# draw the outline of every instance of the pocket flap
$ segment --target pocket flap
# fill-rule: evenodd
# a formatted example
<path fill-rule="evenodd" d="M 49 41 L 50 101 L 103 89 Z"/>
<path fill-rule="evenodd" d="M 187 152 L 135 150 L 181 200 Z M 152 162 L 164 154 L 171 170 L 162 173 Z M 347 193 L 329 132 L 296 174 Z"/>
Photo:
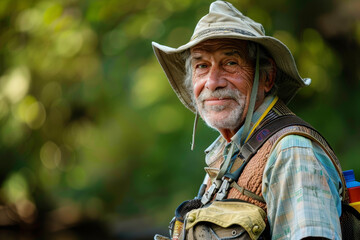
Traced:
<path fill-rule="evenodd" d="M 261 234 L 264 230 L 266 226 L 264 219 L 266 219 L 266 214 L 264 210 L 257 206 L 249 203 L 241 202 L 220 201 L 216 201 L 207 207 L 193 210 L 188 213 L 186 219 L 186 231 L 193 227 L 198 223 L 203 222 L 209 222 L 215 224 L 224 228 L 226 228 L 232 225 L 239 225 L 244 228 L 252 239 L 257 239 Z"/>

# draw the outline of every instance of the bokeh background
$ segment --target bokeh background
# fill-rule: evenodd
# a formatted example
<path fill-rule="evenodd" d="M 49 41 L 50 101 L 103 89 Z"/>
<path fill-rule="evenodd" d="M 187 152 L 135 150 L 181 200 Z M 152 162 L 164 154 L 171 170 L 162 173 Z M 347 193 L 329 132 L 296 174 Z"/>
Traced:
<path fill-rule="evenodd" d="M 202 122 L 198 126 L 195 150 L 190 152 L 191 133 L 194 116 L 178 101 L 152 52 L 151 41 L 176 47 L 188 41 L 196 23 L 207 12 L 210 1 L 199 0 L 0 0 L 0 235 L 1 239 L 151 239 L 155 232 L 164 233 L 177 205 L 195 196 L 204 175 L 204 150 L 217 136 L 216 132 L 207 128 Z M 286 44 L 294 54 L 301 76 L 313 78 L 311 86 L 301 90 L 290 104 L 293 111 L 316 127 L 327 139 L 333 147 L 345 169 L 354 169 L 358 180 L 360 176 L 360 0 L 232 0 L 233 4 L 245 14 L 264 25 L 268 35 L 275 36 Z"/>

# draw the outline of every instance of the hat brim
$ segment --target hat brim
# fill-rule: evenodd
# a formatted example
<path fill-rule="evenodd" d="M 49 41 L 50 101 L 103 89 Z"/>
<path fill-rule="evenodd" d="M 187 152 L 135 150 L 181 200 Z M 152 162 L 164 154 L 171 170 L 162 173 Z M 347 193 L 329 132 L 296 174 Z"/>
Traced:
<path fill-rule="evenodd" d="M 271 55 L 277 66 L 277 77 L 276 81 L 278 89 L 277 95 L 286 103 L 290 101 L 300 88 L 310 84 L 310 79 L 302 79 L 299 74 L 293 57 L 289 49 L 280 41 L 270 36 L 255 36 L 245 35 L 241 33 L 232 31 L 212 31 L 209 28 L 209 33 L 188 42 L 188 43 L 177 48 L 173 48 L 153 42 L 151 43 L 156 56 L 166 75 L 173 89 L 180 100 L 185 106 L 193 112 L 197 112 L 192 100 L 190 93 L 184 83 L 186 73 L 185 66 L 185 60 L 183 57 L 183 52 L 206 40 L 213 39 L 220 39 L 230 38 L 255 42 L 262 45 L 269 53 Z"/>

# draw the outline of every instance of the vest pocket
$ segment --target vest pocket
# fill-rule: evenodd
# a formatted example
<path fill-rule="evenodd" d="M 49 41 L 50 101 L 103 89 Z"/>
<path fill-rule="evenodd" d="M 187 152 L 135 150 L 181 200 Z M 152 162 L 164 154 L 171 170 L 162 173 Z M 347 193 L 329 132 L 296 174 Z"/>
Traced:
<path fill-rule="evenodd" d="M 253 240 L 260 239 L 262 233 L 265 229 L 266 225 L 265 223 L 266 215 L 265 211 L 255 205 L 249 203 L 237 201 L 215 201 L 208 206 L 203 208 L 191 210 L 185 217 L 185 235 L 183 239 L 195 240 L 204 239 L 218 239 L 222 240 L 229 239 L 251 239 Z"/>
<path fill-rule="evenodd" d="M 245 229 L 238 225 L 234 225 L 227 227 L 229 228 L 224 228 L 215 224 L 203 222 L 196 225 L 192 228 L 189 230 L 188 235 L 186 239 L 189 240 L 205 240 L 203 239 L 210 240 L 242 240 L 251 239 L 245 230 Z"/>

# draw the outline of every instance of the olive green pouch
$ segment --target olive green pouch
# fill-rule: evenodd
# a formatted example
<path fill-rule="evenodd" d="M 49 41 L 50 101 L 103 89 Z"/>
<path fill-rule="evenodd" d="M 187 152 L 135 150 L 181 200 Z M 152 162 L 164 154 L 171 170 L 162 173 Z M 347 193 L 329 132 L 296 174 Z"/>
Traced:
<path fill-rule="evenodd" d="M 250 239 L 254 240 L 259 239 L 266 227 L 265 218 L 266 220 L 266 214 L 264 210 L 257 206 L 246 202 L 234 201 L 214 201 L 209 206 L 202 208 L 192 210 L 186 215 L 183 239 L 195 240 L 196 239 Z"/>

